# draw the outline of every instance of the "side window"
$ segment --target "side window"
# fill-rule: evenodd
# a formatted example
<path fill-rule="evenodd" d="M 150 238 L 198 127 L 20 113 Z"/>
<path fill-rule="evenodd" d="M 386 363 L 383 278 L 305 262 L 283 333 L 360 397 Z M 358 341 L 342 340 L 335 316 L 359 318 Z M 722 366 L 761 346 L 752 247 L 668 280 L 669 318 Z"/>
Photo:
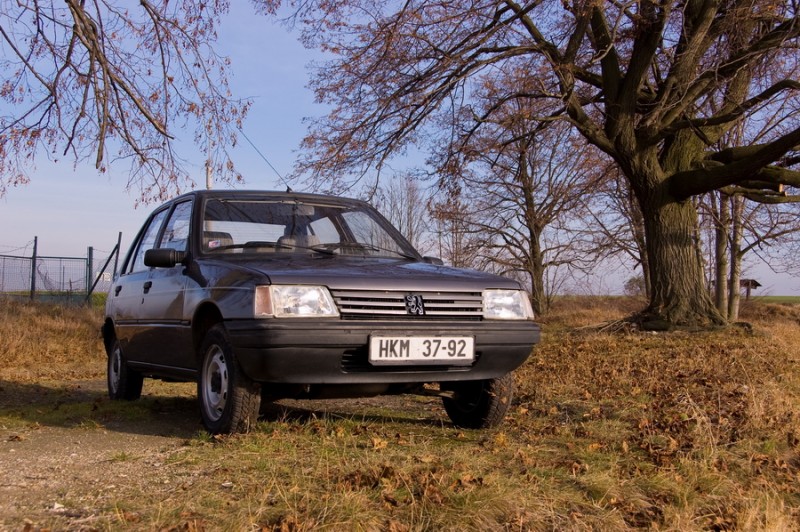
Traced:
<path fill-rule="evenodd" d="M 191 222 L 192 202 L 186 201 L 176 205 L 169 218 L 159 246 L 159 248 L 169 248 L 181 251 L 186 251 L 187 247 Z"/>
<path fill-rule="evenodd" d="M 159 230 L 162 225 L 167 213 L 167 209 L 161 211 L 154 216 L 143 234 L 141 239 L 137 246 L 137 250 L 128 273 L 143 271 L 148 269 L 144 264 L 144 255 L 146 251 L 155 247 L 156 240 Z"/>

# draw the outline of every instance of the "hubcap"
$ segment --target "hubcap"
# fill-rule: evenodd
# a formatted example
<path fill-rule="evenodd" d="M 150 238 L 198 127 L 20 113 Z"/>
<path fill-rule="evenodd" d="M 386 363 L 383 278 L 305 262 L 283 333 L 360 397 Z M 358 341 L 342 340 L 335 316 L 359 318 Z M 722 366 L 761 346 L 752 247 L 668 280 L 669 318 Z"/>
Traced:
<path fill-rule="evenodd" d="M 121 349 L 117 344 L 112 351 L 109 366 L 109 383 L 113 392 L 117 392 L 119 388 L 122 362 L 121 359 Z"/>
<path fill-rule="evenodd" d="M 225 356 L 221 348 L 216 345 L 212 345 L 209 349 L 206 355 L 202 375 L 203 407 L 208 418 L 213 421 L 217 421 L 221 418 L 227 402 L 228 396 L 228 373 L 226 363 Z"/>

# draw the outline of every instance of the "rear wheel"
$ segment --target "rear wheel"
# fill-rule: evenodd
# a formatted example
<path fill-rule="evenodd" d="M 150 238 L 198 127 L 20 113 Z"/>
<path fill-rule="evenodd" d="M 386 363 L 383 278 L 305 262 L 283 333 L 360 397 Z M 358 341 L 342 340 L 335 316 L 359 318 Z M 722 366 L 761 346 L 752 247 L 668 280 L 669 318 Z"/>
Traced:
<path fill-rule="evenodd" d="M 198 392 L 202 421 L 207 430 L 212 434 L 242 432 L 247 432 L 257 419 L 260 402 L 260 386 L 248 378 L 242 371 L 236 359 L 225 329 L 222 325 L 216 325 L 207 332 L 201 347 L 201 370 L 198 380 Z"/>
<path fill-rule="evenodd" d="M 107 380 L 109 397 L 113 400 L 135 400 L 140 397 L 143 385 L 143 376 L 139 373 L 129 368 L 122 351 L 119 341 L 115 339 L 108 353 L 107 376 Z"/>
<path fill-rule="evenodd" d="M 513 377 L 510 373 L 498 378 L 476 381 L 454 382 L 442 383 L 440 388 L 444 391 L 453 391 L 453 397 L 443 397 L 443 403 L 445 410 L 452 421 L 458 427 L 480 429 L 494 427 L 501 423 L 510 406 L 514 393 L 514 382 Z"/>

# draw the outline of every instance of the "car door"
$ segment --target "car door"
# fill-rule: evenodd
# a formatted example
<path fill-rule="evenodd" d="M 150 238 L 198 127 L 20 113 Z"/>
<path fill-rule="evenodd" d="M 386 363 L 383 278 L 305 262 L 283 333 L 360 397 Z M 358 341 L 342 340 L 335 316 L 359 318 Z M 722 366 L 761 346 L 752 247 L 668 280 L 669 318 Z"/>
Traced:
<path fill-rule="evenodd" d="M 142 344 L 143 354 L 143 361 L 154 366 L 162 367 L 167 373 L 173 369 L 186 370 L 194 367 L 194 360 L 191 337 L 190 320 L 184 316 L 184 293 L 188 280 L 183 263 L 170 268 L 151 268 L 147 279 L 142 286 L 142 305 L 140 315 L 140 320 L 143 330 Z M 188 250 L 193 202 L 189 200 L 174 204 L 155 247 L 160 248 L 169 248 L 184 252 Z"/>
<path fill-rule="evenodd" d="M 155 246 L 163 224 L 169 211 L 165 208 L 152 215 L 140 232 L 124 264 L 121 272 L 109 294 L 110 306 L 110 314 L 114 320 L 117 337 L 127 360 L 133 363 L 143 361 L 146 355 L 142 335 L 147 331 L 143 329 L 141 321 L 141 313 L 144 300 L 144 290 L 150 276 L 150 269 L 144 263 L 144 253 Z"/>

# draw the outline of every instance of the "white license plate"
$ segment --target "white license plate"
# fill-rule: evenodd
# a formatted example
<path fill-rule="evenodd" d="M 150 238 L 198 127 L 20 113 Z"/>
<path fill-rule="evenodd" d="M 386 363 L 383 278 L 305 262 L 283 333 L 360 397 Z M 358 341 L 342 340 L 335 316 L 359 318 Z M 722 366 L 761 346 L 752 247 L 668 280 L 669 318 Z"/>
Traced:
<path fill-rule="evenodd" d="M 378 336 L 372 335 L 370 339 L 369 352 L 369 362 L 374 365 L 430 364 L 449 365 L 470 365 L 474 359 L 474 338 L 467 336 Z"/>

